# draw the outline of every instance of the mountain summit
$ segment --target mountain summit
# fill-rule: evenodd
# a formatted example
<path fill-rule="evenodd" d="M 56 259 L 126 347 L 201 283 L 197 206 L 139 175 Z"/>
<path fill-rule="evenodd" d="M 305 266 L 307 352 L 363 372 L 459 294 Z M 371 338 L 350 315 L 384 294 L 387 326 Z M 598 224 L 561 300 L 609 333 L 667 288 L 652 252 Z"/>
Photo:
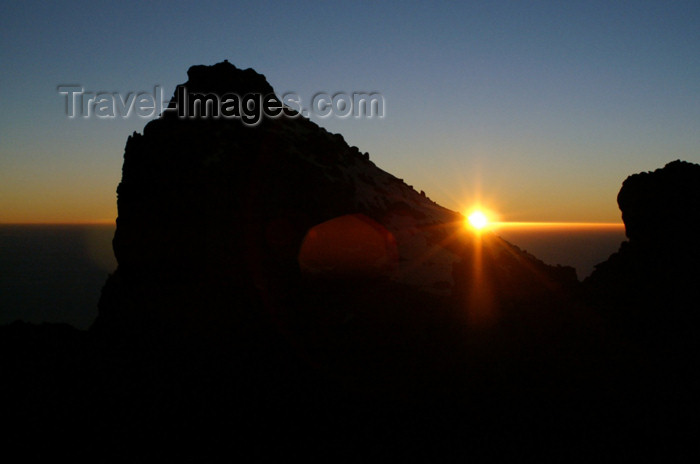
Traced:
<path fill-rule="evenodd" d="M 464 217 L 439 205 L 398 178 L 378 168 L 365 153 L 347 144 L 341 135 L 332 134 L 288 109 L 277 118 L 264 117 L 255 127 L 236 119 L 195 117 L 179 118 L 173 109 L 183 106 L 185 91 L 213 95 L 272 95 L 272 88 L 261 74 L 225 62 L 210 66 L 192 66 L 188 72 L 188 81 L 178 87 L 165 115 L 147 124 L 142 135 L 135 132 L 126 143 L 122 180 L 118 188 L 117 228 L 113 243 L 118 269 L 105 286 L 96 327 L 108 325 L 110 320 L 128 324 L 184 317 L 189 322 L 229 317 L 232 309 L 219 301 L 203 304 L 210 295 L 236 293 L 239 301 L 272 301 L 295 290 L 303 276 L 325 278 L 337 275 L 381 279 L 437 295 L 462 298 L 470 282 L 471 263 L 475 249 L 474 234 L 464 229 Z M 519 292 L 546 291 L 575 281 L 572 270 L 550 267 L 489 233 L 479 238 L 484 268 L 493 275 L 492 293 L 506 300 Z M 351 215 L 355 220 L 339 219 Z"/>

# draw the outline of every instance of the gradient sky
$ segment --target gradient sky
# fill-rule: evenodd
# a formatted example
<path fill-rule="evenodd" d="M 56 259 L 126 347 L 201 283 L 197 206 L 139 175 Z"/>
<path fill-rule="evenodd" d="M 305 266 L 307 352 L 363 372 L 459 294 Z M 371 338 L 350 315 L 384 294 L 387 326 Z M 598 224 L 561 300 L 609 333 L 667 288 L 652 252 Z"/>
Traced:
<path fill-rule="evenodd" d="M 425 2 L 350 2 L 169 2 L 1 2 L 0 21 L 0 222 L 68 222 L 113 221 L 116 216 L 116 187 L 120 179 L 123 150 L 128 135 L 143 128 L 145 121 L 136 117 L 124 120 L 68 119 L 58 84 L 79 84 L 87 90 L 115 92 L 147 91 L 160 84 L 169 97 L 192 64 L 212 64 L 227 59 L 240 68 L 251 67 L 266 76 L 279 95 L 292 90 L 308 101 L 315 92 L 379 91 L 387 101 L 385 119 L 314 119 L 319 124 L 367 152 L 375 163 L 448 208 L 463 211 L 479 198 L 506 221 L 620 222 L 616 199 L 622 180 L 632 173 L 656 169 L 677 158 L 700 163 L 700 1 L 589 1 L 578 2 L 542 1 Z"/>

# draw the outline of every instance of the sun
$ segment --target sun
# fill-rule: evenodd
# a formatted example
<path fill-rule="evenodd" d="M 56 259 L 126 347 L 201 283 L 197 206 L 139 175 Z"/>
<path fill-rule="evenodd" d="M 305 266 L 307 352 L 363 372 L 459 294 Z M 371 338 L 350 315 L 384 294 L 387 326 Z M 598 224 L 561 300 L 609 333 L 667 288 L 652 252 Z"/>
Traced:
<path fill-rule="evenodd" d="M 485 214 L 478 210 L 471 213 L 468 217 L 468 221 L 471 226 L 476 230 L 480 230 L 487 226 L 489 221 Z"/>

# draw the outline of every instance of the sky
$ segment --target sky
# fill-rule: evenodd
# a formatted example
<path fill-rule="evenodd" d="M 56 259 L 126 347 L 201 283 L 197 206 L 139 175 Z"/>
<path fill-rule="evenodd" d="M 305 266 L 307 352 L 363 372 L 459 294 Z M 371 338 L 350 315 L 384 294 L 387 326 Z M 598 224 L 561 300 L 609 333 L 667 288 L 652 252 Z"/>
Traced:
<path fill-rule="evenodd" d="M 278 95 L 293 91 L 308 103 L 317 92 L 379 92 L 385 101 L 384 118 L 311 118 L 367 153 L 376 164 L 452 210 L 466 211 L 479 201 L 504 221 L 621 222 L 615 199 L 624 178 L 634 173 L 657 169 L 676 159 L 700 163 L 700 1 L 595 1 L 371 2 L 246 2 L 224 1 L 172 2 L 92 2 L 1 2 L 0 16 L 0 222 L 113 222 L 117 215 L 116 194 L 127 136 L 141 131 L 147 120 L 135 116 L 110 119 L 66 117 L 66 96 L 58 93 L 58 85 L 75 84 L 88 91 L 124 94 L 162 88 L 169 99 L 176 85 L 186 81 L 189 66 L 228 60 L 240 68 L 251 67 L 266 76 Z"/>

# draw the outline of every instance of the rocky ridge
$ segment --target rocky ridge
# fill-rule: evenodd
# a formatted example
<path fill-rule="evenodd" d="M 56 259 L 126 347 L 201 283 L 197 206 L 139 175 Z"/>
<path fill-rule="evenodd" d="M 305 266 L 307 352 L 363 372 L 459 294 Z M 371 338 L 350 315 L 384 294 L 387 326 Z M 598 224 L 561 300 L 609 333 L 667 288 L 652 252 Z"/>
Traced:
<path fill-rule="evenodd" d="M 313 226 L 344 215 L 363 214 L 385 227 L 398 244 L 399 263 L 387 277 L 392 281 L 445 296 L 458 295 L 461 276 L 454 274 L 471 256 L 472 235 L 463 228 L 463 216 L 442 207 L 369 161 L 369 155 L 346 143 L 341 135 L 329 133 L 307 119 L 294 115 L 263 119 L 256 127 L 249 127 L 238 121 L 199 118 L 183 120 L 170 111 L 161 118 L 147 123 L 143 135 L 134 133 L 126 144 L 122 181 L 118 188 L 118 215 L 113 247 L 119 266 L 103 293 L 97 327 L 110 319 L 132 314 L 139 320 L 155 307 L 172 306 L 173 302 L 161 301 L 164 288 L 176 281 L 175 294 L 183 289 L 178 282 L 198 282 L 215 293 L 222 282 L 234 283 L 240 292 L 253 299 L 285 293 L 299 278 L 297 258 L 304 236 Z M 492 274 L 508 279 L 510 287 L 523 277 L 537 283 L 541 287 L 571 285 L 575 278 L 571 269 L 553 268 L 489 233 L 483 240 L 490 253 L 484 254 L 490 268 L 508 267 Z M 181 86 L 188 90 L 222 94 L 273 93 L 265 77 L 251 70 L 242 71 L 226 61 L 212 66 L 193 66 L 188 73 L 189 80 Z M 128 300 L 136 304 L 123 308 L 123 294 L 143 291 L 139 297 Z M 177 88 L 170 107 L 181 105 Z M 150 289 L 158 288 L 159 295 L 148 291 L 142 284 L 148 280 Z"/>

